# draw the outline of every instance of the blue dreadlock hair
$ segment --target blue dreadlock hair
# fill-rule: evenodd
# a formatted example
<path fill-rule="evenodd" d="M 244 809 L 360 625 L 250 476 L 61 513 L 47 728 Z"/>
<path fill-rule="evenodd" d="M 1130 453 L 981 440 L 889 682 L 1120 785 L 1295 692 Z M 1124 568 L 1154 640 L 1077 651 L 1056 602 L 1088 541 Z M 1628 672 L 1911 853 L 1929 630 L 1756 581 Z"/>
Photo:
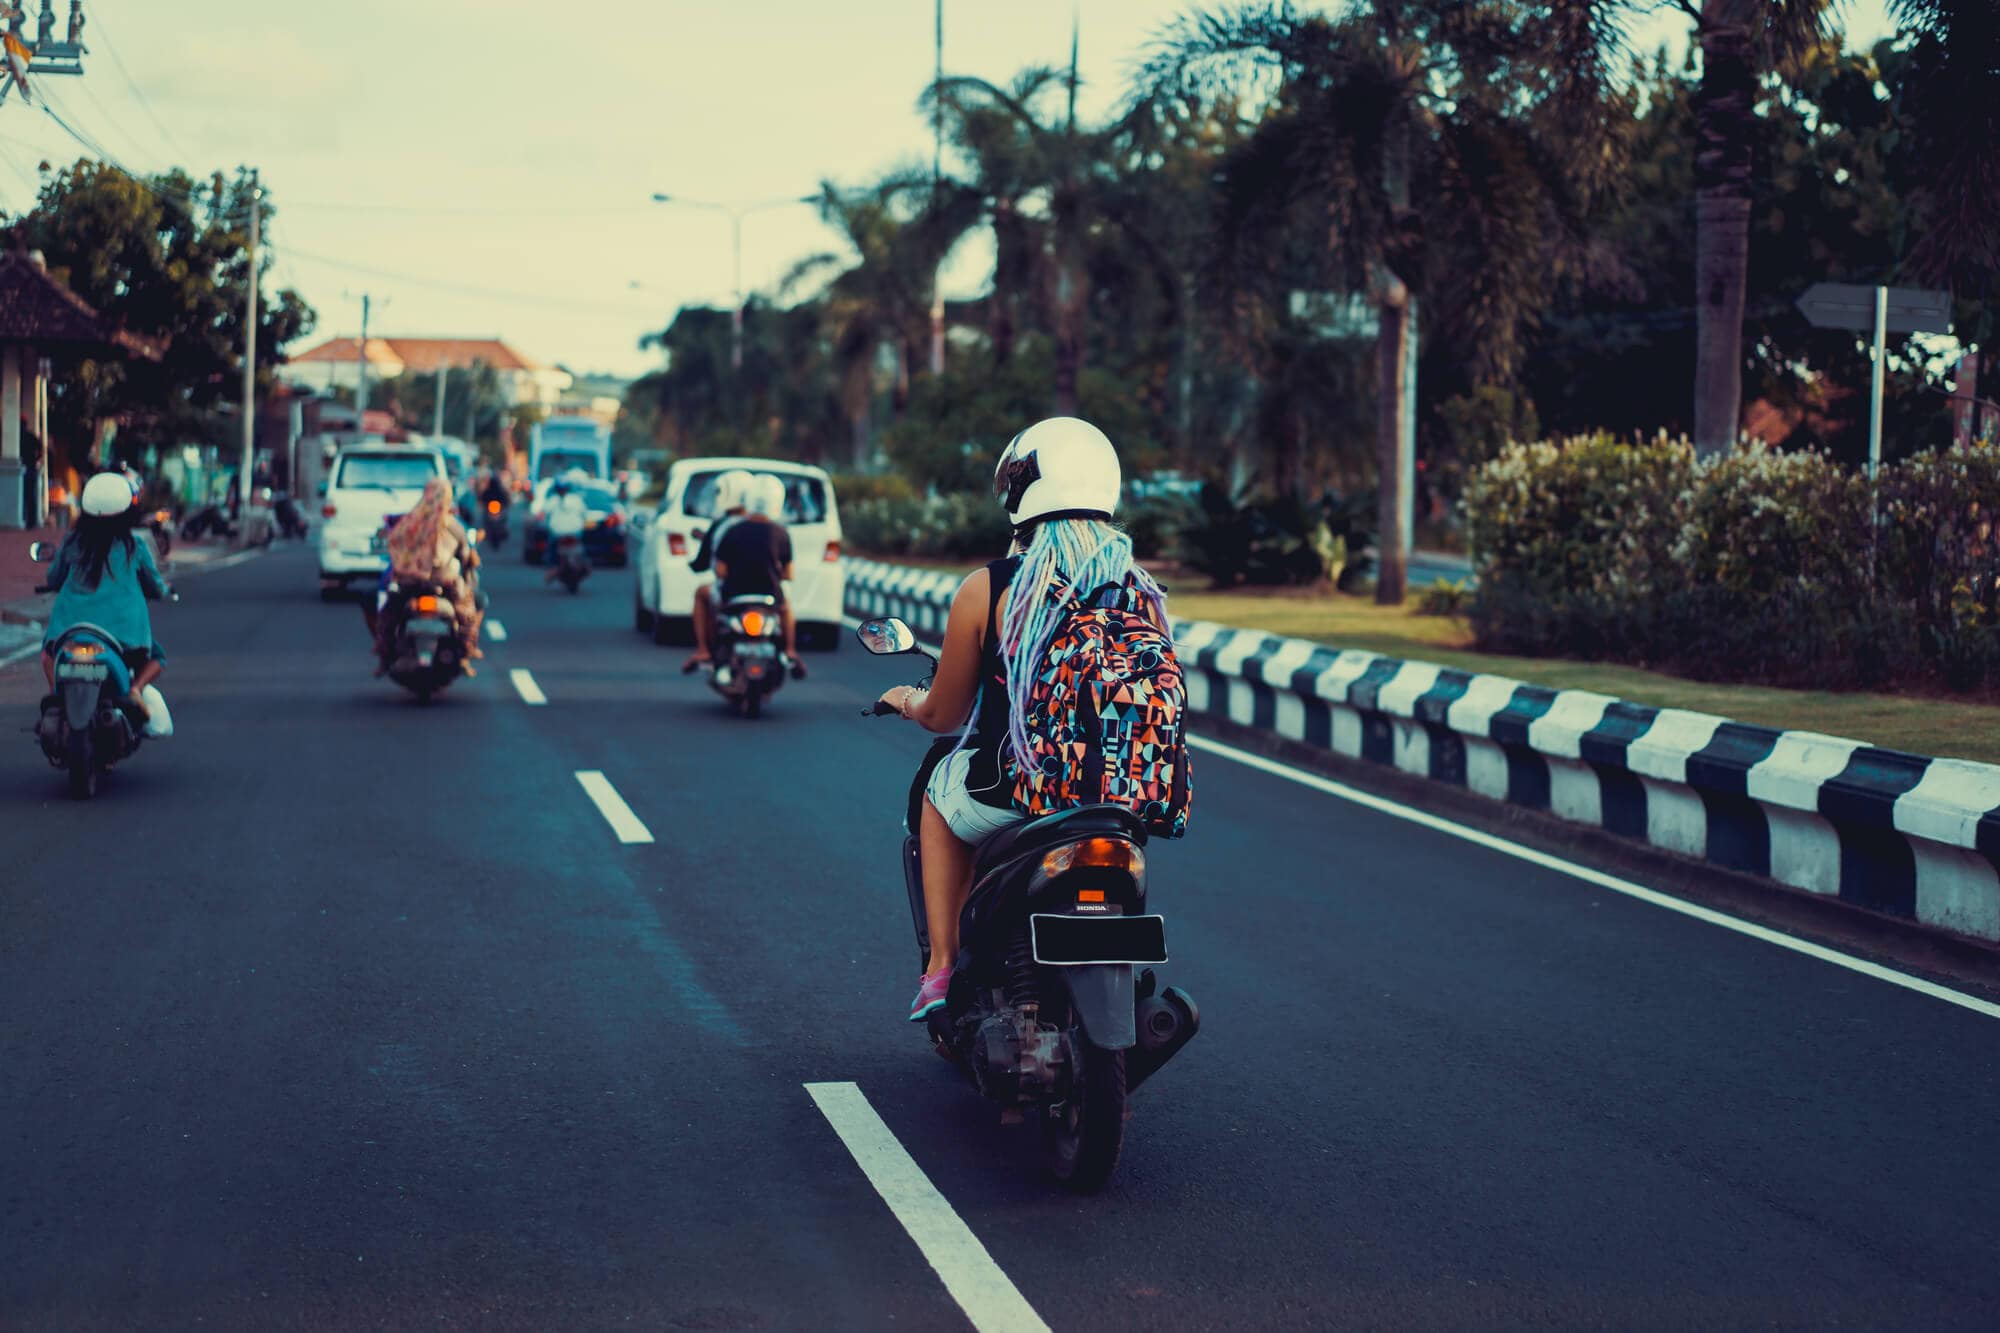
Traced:
<path fill-rule="evenodd" d="M 1085 518 L 1056 518 L 1038 522 L 1027 539 L 1020 568 L 1012 582 L 1000 634 L 999 652 L 1005 667 L 1010 713 L 1007 747 L 1016 756 L 1027 753 L 1030 743 L 1027 728 L 1028 699 L 1038 670 L 1071 598 L 1084 598 L 1108 584 L 1132 583 L 1161 626 L 1167 626 L 1166 593 L 1134 559 L 1131 538 L 1108 522 Z"/>

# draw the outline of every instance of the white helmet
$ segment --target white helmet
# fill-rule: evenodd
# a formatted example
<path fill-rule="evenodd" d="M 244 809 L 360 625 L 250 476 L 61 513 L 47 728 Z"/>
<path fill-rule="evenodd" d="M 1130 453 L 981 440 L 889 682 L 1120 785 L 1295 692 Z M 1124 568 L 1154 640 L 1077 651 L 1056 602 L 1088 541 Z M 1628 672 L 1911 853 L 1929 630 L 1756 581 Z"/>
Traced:
<path fill-rule="evenodd" d="M 776 519 L 782 518 L 787 496 L 787 489 L 782 478 L 771 474 L 761 474 L 754 477 L 747 503 L 750 512 Z"/>
<path fill-rule="evenodd" d="M 128 479 L 120 472 L 101 472 L 88 480 L 83 489 L 81 499 L 83 511 L 87 514 L 100 517 L 107 517 L 121 514 L 132 508 L 135 501 L 134 491 Z"/>
<path fill-rule="evenodd" d="M 717 480 L 715 486 L 715 510 L 718 516 L 746 506 L 757 479 L 749 472 L 738 468 L 724 472 Z"/>
<path fill-rule="evenodd" d="M 1117 508 L 1122 476 L 1116 449 L 1100 429 L 1076 417 L 1056 417 L 1042 420 L 1018 434 L 1002 452 L 995 471 L 994 495 L 1006 507 L 1011 525 L 1018 527 L 1033 520 L 1062 517 L 1109 519 Z"/>

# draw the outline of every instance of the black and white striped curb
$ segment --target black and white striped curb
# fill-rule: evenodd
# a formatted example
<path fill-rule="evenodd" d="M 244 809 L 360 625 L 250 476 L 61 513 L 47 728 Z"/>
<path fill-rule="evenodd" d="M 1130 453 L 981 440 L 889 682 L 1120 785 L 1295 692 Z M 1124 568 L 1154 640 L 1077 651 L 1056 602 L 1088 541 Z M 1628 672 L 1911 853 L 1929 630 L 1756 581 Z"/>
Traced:
<path fill-rule="evenodd" d="M 1775 730 L 1682 710 L 1658 709 L 1581 691 L 1567 691 L 1204 622 L 1174 622 L 1192 709 L 1346 756 L 1380 763 L 1792 886 L 1969 936 L 2000 942 L 2000 766 L 1918 756 L 1815 733 Z M 851 615 L 899 615 L 927 637 L 937 637 L 960 576 L 851 560 L 847 598 Z"/>

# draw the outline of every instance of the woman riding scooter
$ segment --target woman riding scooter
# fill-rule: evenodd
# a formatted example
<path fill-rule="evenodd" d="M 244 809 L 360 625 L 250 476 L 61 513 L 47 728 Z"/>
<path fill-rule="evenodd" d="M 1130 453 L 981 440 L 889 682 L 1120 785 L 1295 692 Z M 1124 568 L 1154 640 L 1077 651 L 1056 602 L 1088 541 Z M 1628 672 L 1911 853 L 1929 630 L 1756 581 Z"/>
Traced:
<path fill-rule="evenodd" d="M 901 685 L 884 692 L 882 702 L 933 733 L 964 729 L 959 746 L 937 766 L 928 784 L 919 833 L 930 955 L 908 1018 L 918 1023 L 943 1004 L 958 949 L 960 914 L 970 894 L 976 844 L 1025 818 L 1014 803 L 1014 756 L 1030 751 L 1024 704 L 1061 616 L 1061 592 L 1084 594 L 1116 584 L 1131 588 L 1160 629 L 1166 630 L 1165 593 L 1134 560 L 1130 538 L 1109 524 L 1118 502 L 1122 475 L 1115 448 L 1099 429 L 1075 417 L 1044 420 L 1019 434 L 1001 454 L 994 487 L 1014 529 L 1012 552 L 968 576 L 952 600 L 936 675 L 929 689 Z"/>
<path fill-rule="evenodd" d="M 91 478 L 82 491 L 82 516 L 60 547 L 45 582 L 57 591 L 44 637 L 43 667 L 52 690 L 54 686 L 54 647 L 65 633 L 80 624 L 93 625 L 112 637 L 124 650 L 133 673 L 129 696 L 131 705 L 147 722 L 149 734 L 164 735 L 171 730 L 165 702 L 154 684 L 163 672 L 165 656 L 153 639 L 147 600 L 165 597 L 168 591 L 147 544 L 138 540 L 134 532 L 139 515 L 132 486 L 123 474 L 106 471 Z"/>

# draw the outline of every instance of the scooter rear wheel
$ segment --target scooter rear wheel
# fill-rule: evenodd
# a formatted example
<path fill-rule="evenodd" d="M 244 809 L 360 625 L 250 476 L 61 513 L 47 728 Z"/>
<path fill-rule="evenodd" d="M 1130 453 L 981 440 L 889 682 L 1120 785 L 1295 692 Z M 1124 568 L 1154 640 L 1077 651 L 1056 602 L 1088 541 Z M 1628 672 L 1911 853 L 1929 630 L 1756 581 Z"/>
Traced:
<path fill-rule="evenodd" d="M 1081 1070 L 1074 1076 L 1070 1098 L 1063 1104 L 1044 1110 L 1044 1130 L 1050 1168 L 1055 1177 L 1080 1193 L 1096 1193 L 1108 1183 L 1120 1156 L 1127 1103 L 1126 1052 L 1106 1051 L 1089 1044 L 1079 1032 L 1074 1032 L 1070 1044 Z"/>
<path fill-rule="evenodd" d="M 66 751 L 70 795 L 73 799 L 84 800 L 94 796 L 98 786 L 99 771 L 94 763 L 89 735 L 86 731 L 73 730 L 67 738 Z"/>

